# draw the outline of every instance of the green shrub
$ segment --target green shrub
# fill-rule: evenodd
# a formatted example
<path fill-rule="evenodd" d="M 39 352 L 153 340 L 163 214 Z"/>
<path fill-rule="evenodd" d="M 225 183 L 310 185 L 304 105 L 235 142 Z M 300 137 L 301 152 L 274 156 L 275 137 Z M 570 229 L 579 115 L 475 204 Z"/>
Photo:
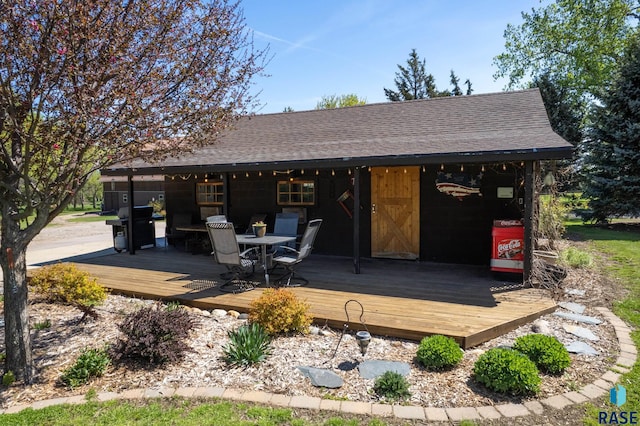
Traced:
<path fill-rule="evenodd" d="M 93 308 L 103 303 L 107 297 L 107 293 L 105 289 L 97 283 L 97 280 L 88 273 L 80 270 L 74 264 L 68 263 L 59 263 L 53 265 L 45 266 L 39 269 L 35 272 L 30 280 L 30 285 L 46 300 L 53 303 L 61 303 L 71 305 L 79 309 L 83 312 L 83 320 L 88 314 L 95 318 L 97 315 Z"/>
<path fill-rule="evenodd" d="M 417 351 L 417 358 L 418 362 L 427 368 L 433 370 L 447 369 L 455 366 L 463 359 L 463 352 L 454 339 L 441 335 L 434 335 L 432 336 L 423 338 Z"/>
<path fill-rule="evenodd" d="M 88 382 L 91 377 L 101 377 L 110 363 L 110 358 L 106 349 L 85 349 L 77 360 L 74 365 L 64 371 L 60 381 L 71 388 L 75 388 Z"/>
<path fill-rule="evenodd" d="M 299 332 L 306 333 L 312 321 L 312 316 L 308 314 L 309 304 L 300 301 L 292 290 L 280 288 L 279 289 L 267 288 L 262 295 L 250 303 L 250 309 L 249 318 L 250 322 L 260 324 L 270 334 L 274 334 L 292 332 Z"/>
<path fill-rule="evenodd" d="M 37 330 L 42 330 L 47 329 L 51 327 L 51 322 L 49 319 L 45 319 L 47 320 L 40 322 L 36 322 L 34 325 L 34 329 Z"/>
<path fill-rule="evenodd" d="M 11 371 L 7 371 L 2 377 L 2 382 L 3 386 L 7 387 L 12 385 L 16 380 L 15 374 Z"/>
<path fill-rule="evenodd" d="M 182 309 L 175 309 L 171 310 L 161 309 L 155 306 L 149 306 L 128 314 L 118 328 L 125 337 L 120 339 L 114 348 L 114 358 L 119 359 L 123 357 L 138 358 L 152 364 L 172 363 L 180 360 L 189 348 L 186 341 L 193 326 L 193 321 L 188 312 Z"/>
<path fill-rule="evenodd" d="M 540 237 L 548 239 L 551 250 L 555 248 L 555 241 L 561 239 L 565 231 L 564 221 L 568 213 L 567 207 L 560 202 L 559 198 L 552 196 L 540 197 L 538 230 Z"/>
<path fill-rule="evenodd" d="M 412 395 L 409 391 L 409 385 L 404 376 L 396 372 L 390 371 L 386 371 L 385 373 L 376 379 L 373 388 L 377 395 L 384 397 L 389 400 L 401 400 L 409 397 Z"/>
<path fill-rule="evenodd" d="M 487 388 L 502 393 L 508 393 L 516 395 L 521 394 L 536 394 L 539 390 L 540 382 L 541 382 L 536 365 L 525 355 L 517 351 L 503 348 L 493 348 L 482 354 L 474 364 L 473 372 L 476 380 L 480 383 L 484 384 Z"/>
<path fill-rule="evenodd" d="M 526 355 L 532 361 L 533 361 L 540 370 L 552 374 L 562 374 L 564 370 L 570 366 L 571 360 L 568 352 L 564 345 L 554 337 L 541 334 L 531 334 L 523 336 L 517 338 L 514 344 L 514 349 Z"/>
<path fill-rule="evenodd" d="M 270 344 L 270 336 L 260 324 L 256 323 L 242 326 L 236 330 L 228 332 L 229 342 L 223 349 L 225 362 L 232 365 L 239 366 L 246 366 L 264 361 L 271 351 Z"/>
<path fill-rule="evenodd" d="M 592 256 L 588 253 L 580 250 L 573 247 L 569 247 L 560 253 L 560 258 L 563 263 L 571 267 L 576 268 L 587 268 L 591 266 L 593 261 Z"/>

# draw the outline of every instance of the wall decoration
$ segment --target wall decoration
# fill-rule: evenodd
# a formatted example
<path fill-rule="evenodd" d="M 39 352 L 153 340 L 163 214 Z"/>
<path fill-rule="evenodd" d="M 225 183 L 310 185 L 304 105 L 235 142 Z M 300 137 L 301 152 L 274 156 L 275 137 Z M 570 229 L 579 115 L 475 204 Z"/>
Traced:
<path fill-rule="evenodd" d="M 455 197 L 461 201 L 466 197 L 472 195 L 482 196 L 480 189 L 482 173 L 475 175 L 468 173 L 437 172 L 436 187 L 442 193 Z"/>

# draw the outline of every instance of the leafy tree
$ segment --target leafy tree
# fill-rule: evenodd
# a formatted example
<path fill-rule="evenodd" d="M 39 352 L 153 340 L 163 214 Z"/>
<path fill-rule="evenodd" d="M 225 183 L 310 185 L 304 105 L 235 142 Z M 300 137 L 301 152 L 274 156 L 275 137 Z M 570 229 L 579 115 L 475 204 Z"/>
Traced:
<path fill-rule="evenodd" d="M 592 219 L 602 222 L 609 218 L 627 215 L 640 217 L 640 141 L 640 33 L 633 40 L 622 59 L 619 73 L 613 83 L 611 91 L 600 98 L 600 103 L 593 108 L 593 126 L 586 140 L 582 145 L 580 160 L 585 188 L 583 195 L 590 199 L 589 205 L 593 212 Z"/>
<path fill-rule="evenodd" d="M 314 109 L 330 109 L 346 107 L 353 106 L 362 105 L 366 104 L 366 99 L 361 99 L 355 94 L 347 94 L 338 96 L 338 95 L 323 96 Z"/>
<path fill-rule="evenodd" d="M 398 64 L 399 72 L 396 72 L 396 77 L 394 82 L 398 91 L 384 88 L 385 95 L 389 101 L 398 101 L 462 95 L 462 91 L 459 85 L 459 79 L 452 69 L 450 75 L 450 81 L 453 87 L 452 90 L 447 90 L 439 91 L 435 84 L 435 79 L 432 74 L 427 74 L 426 69 L 426 60 L 421 61 L 415 49 L 412 50 L 407 61 L 407 67 Z M 467 95 L 472 94 L 471 83 L 468 79 L 464 82 L 467 87 Z"/>
<path fill-rule="evenodd" d="M 640 17 L 640 3 L 636 0 L 556 0 L 555 2 L 527 13 L 522 12 L 523 23 L 519 25 L 508 25 L 504 33 L 505 43 L 505 52 L 494 58 L 494 63 L 498 68 L 494 78 L 509 77 L 509 88 L 527 84 L 527 79 L 546 74 L 554 80 L 557 86 L 569 89 L 576 103 L 584 97 L 597 96 L 608 90 L 622 53 L 630 35 L 637 31 L 637 24 Z"/>
<path fill-rule="evenodd" d="M 33 363 L 28 318 L 25 252 L 29 243 L 73 198 L 96 170 L 135 159 L 154 161 L 210 143 L 218 132 L 232 125 L 238 117 L 255 106 L 256 99 L 251 93 L 251 77 L 263 70 L 266 52 L 254 50 L 238 2 L 223 0 L 98 0 L 86 2 L 59 0 L 55 1 L 4 2 L 0 4 L 0 207 L 0 261 L 4 276 L 4 301 L 6 369 L 27 383 L 33 380 Z M 21 228 L 20 221 L 33 213 L 35 217 L 31 224 Z"/>
<path fill-rule="evenodd" d="M 91 201 L 93 210 L 97 208 L 97 201 L 102 200 L 103 194 L 103 184 L 100 180 L 100 173 L 96 171 L 90 175 L 81 191 L 84 196 L 84 199 Z"/>

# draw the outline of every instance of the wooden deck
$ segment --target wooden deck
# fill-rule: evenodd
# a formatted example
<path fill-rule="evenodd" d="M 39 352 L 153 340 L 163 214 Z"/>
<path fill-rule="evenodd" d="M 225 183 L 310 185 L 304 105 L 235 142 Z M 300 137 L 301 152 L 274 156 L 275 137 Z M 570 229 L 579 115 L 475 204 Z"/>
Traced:
<path fill-rule="evenodd" d="M 434 334 L 442 334 L 452 337 L 464 348 L 472 347 L 509 331 L 555 309 L 556 304 L 544 291 L 535 289 L 506 289 L 503 287 L 515 284 L 494 279 L 486 268 L 462 265 L 436 264 L 425 262 L 372 259 L 362 259 L 360 275 L 353 274 L 352 259 L 313 255 L 298 266 L 298 271 L 311 282 L 308 286 L 294 289 L 298 296 L 309 303 L 316 323 L 342 329 L 346 321 L 345 303 L 353 298 L 363 305 L 365 322 L 370 333 L 416 340 Z M 225 271 L 209 256 L 188 254 L 174 249 L 161 247 L 153 249 L 138 250 L 135 255 L 121 253 L 75 262 L 83 269 L 97 276 L 101 284 L 111 289 L 115 293 L 154 299 L 177 300 L 185 304 L 206 309 L 221 308 L 247 312 L 250 301 L 261 294 L 262 288 L 239 294 L 221 293 L 216 287 L 220 282 L 219 273 Z M 350 330 L 362 329 L 359 321 L 360 309 L 356 303 L 349 303 Z"/>

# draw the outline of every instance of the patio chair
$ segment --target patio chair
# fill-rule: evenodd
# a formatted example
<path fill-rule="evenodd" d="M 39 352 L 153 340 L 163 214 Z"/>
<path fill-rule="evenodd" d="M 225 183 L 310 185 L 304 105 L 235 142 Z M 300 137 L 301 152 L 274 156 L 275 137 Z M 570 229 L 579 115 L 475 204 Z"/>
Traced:
<path fill-rule="evenodd" d="M 308 284 L 308 280 L 301 276 L 295 272 L 295 266 L 303 261 L 311 253 L 316 236 L 322 223 L 322 218 L 309 221 L 302 238 L 299 251 L 287 246 L 282 246 L 282 248 L 287 254 L 274 257 L 273 262 L 277 265 L 283 265 L 287 272 L 278 281 L 279 286 L 295 287 Z M 286 284 L 282 284 L 286 278 Z"/>
<path fill-rule="evenodd" d="M 297 213 L 277 213 L 275 219 L 273 235 L 280 236 L 288 236 L 297 237 L 297 233 L 299 217 Z M 294 248 L 295 250 L 296 244 L 294 240 L 282 246 L 278 246 L 273 248 L 272 252 L 274 256 L 285 254 L 283 247 Z"/>
<path fill-rule="evenodd" d="M 218 222 L 222 223 L 227 222 L 226 216 L 224 215 L 211 215 L 213 216 L 209 216 L 206 218 L 206 222 Z"/>
<path fill-rule="evenodd" d="M 213 254 L 217 263 L 226 266 L 228 271 L 220 276 L 227 281 L 220 285 L 219 289 L 223 292 L 237 293 L 252 290 L 257 286 L 252 282 L 245 279 L 253 274 L 258 257 L 256 248 L 254 248 L 240 252 L 233 223 L 225 222 L 206 222 L 207 229 L 213 249 Z"/>

